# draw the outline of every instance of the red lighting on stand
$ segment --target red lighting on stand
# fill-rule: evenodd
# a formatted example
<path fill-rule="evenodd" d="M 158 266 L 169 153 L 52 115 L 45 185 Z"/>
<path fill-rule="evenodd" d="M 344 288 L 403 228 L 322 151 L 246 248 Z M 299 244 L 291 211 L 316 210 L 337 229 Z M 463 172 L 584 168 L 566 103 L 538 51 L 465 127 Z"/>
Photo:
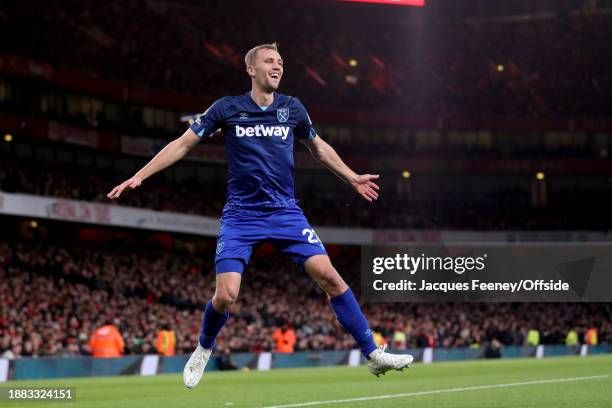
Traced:
<path fill-rule="evenodd" d="M 425 0 L 339 0 L 337 1 L 352 2 L 372 3 L 375 4 L 389 4 L 406 6 L 425 7 Z"/>

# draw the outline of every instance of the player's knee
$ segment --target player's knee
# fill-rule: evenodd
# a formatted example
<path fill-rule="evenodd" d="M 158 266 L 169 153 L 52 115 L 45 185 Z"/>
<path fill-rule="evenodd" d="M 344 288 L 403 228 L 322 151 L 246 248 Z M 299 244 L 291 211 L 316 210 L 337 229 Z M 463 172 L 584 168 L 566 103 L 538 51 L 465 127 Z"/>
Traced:
<path fill-rule="evenodd" d="M 316 281 L 324 292 L 331 297 L 337 296 L 345 292 L 348 287 L 331 263 L 327 257 L 312 257 L 305 265 L 307 271 Z"/>
<path fill-rule="evenodd" d="M 234 304 L 237 299 L 238 295 L 238 290 L 227 289 L 221 290 L 217 290 L 214 296 L 213 300 L 214 306 L 219 308 L 224 311 L 228 308 Z"/>
<path fill-rule="evenodd" d="M 333 267 L 332 268 L 320 274 L 319 280 L 319 284 L 321 287 L 329 296 L 334 297 L 344 293 L 348 287 L 344 281 Z"/>

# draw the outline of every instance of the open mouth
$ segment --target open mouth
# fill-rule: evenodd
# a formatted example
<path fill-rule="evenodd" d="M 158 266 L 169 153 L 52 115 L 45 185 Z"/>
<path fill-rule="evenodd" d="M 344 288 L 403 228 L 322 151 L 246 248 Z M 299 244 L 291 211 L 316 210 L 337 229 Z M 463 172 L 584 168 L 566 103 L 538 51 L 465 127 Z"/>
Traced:
<path fill-rule="evenodd" d="M 271 77 L 278 80 L 279 78 L 280 80 L 280 74 L 278 73 L 272 73 L 268 75 L 270 75 L 270 77 Z"/>

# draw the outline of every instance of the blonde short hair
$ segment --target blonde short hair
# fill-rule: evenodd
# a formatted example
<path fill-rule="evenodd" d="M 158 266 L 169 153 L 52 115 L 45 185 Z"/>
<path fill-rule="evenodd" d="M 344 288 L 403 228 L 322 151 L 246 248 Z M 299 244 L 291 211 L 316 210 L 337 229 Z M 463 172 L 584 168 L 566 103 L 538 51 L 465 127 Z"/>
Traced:
<path fill-rule="evenodd" d="M 258 45 L 254 47 L 247 52 L 245 56 L 245 65 L 247 66 L 251 66 L 255 64 L 256 56 L 257 58 L 257 53 L 259 50 L 266 49 L 270 49 L 274 50 L 278 52 L 278 47 L 276 42 L 269 44 L 264 44 Z"/>

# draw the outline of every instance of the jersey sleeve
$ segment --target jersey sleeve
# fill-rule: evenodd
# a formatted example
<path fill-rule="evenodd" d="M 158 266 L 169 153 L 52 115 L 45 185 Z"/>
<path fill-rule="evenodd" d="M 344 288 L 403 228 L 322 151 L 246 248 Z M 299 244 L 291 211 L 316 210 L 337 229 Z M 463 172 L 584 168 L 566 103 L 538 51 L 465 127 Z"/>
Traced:
<path fill-rule="evenodd" d="M 200 138 L 206 138 L 211 137 L 214 132 L 221 127 L 225 118 L 224 115 L 224 103 L 223 99 L 219 99 L 212 104 L 205 112 L 199 115 L 190 127 Z"/>
<path fill-rule="evenodd" d="M 294 130 L 294 135 L 299 139 L 313 140 L 316 137 L 317 133 L 313 126 L 312 122 L 305 108 L 298 98 L 294 98 L 294 106 L 296 110 L 297 124 Z"/>

